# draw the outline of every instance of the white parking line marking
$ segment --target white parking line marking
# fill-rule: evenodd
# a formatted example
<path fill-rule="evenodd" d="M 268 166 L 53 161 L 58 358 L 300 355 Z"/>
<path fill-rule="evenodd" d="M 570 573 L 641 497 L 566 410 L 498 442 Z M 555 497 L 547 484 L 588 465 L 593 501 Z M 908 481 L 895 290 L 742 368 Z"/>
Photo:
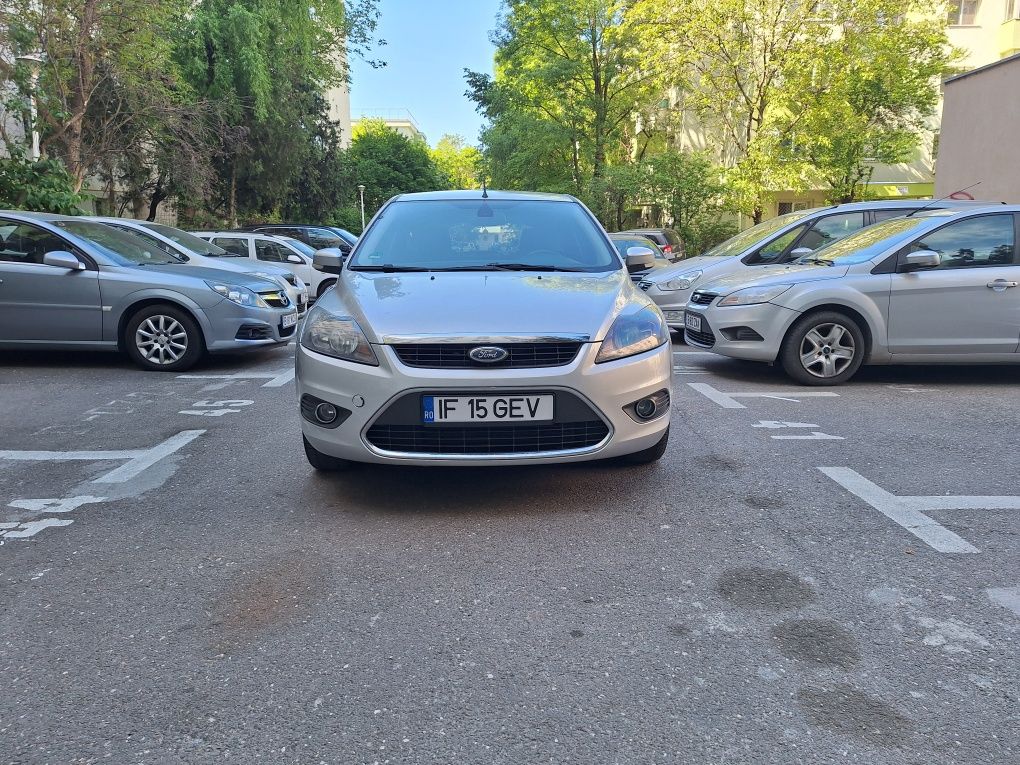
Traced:
<path fill-rule="evenodd" d="M 20 528 L 4 532 L 2 534 L 3 539 L 22 539 L 29 538 L 46 528 L 66 526 L 72 524 L 74 520 L 68 519 L 45 518 L 38 520 L 19 524 Z"/>
<path fill-rule="evenodd" d="M 281 387 L 292 381 L 295 376 L 295 370 L 291 368 L 278 375 L 261 386 L 265 388 Z"/>
<path fill-rule="evenodd" d="M 845 440 L 844 437 L 831 435 L 821 432 L 816 431 L 808 435 L 774 435 L 770 438 L 777 440 Z"/>
<path fill-rule="evenodd" d="M 203 430 L 188 430 L 183 431 L 155 446 L 147 450 L 142 454 L 130 460 L 123 465 L 104 475 L 94 479 L 93 483 L 123 483 L 133 478 L 149 467 L 180 449 L 207 431 Z"/>
<path fill-rule="evenodd" d="M 0 460 L 4 459 L 18 461 L 79 461 L 126 460 L 137 458 L 147 451 L 145 450 L 93 451 L 28 451 L 0 450 Z"/>
<path fill-rule="evenodd" d="M 1008 609 L 1020 618 L 1020 586 L 1015 587 L 997 588 L 986 589 L 986 593 L 991 600 L 998 605 Z"/>
<path fill-rule="evenodd" d="M 801 398 L 814 397 L 836 397 L 840 395 L 833 392 L 799 391 L 792 395 L 784 391 L 763 391 L 723 392 L 706 383 L 688 383 L 686 384 L 723 408 L 730 409 L 743 409 L 747 407 L 736 400 L 738 398 L 767 398 L 799 403 Z"/>
<path fill-rule="evenodd" d="M 106 497 L 98 497 L 87 495 L 61 499 L 20 499 L 12 502 L 7 506 L 34 512 L 59 513 L 70 512 L 85 504 L 91 504 L 105 501 Z"/>
<path fill-rule="evenodd" d="M 922 510 L 947 509 L 1020 509 L 1020 497 L 930 496 L 898 496 L 888 492 L 849 468 L 841 467 L 818 467 L 822 472 L 884 515 L 912 533 L 937 551 L 948 553 L 978 553 L 979 549 L 927 516 Z"/>

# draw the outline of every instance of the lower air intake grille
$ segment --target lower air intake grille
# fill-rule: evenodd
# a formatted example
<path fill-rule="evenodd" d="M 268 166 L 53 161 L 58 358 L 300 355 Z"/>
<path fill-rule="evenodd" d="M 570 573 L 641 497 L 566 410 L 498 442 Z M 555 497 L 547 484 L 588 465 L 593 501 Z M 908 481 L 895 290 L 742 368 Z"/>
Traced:
<path fill-rule="evenodd" d="M 585 422 L 472 426 L 441 425 L 437 426 L 378 424 L 371 427 L 366 434 L 367 440 L 378 449 L 393 452 L 457 455 L 501 455 L 578 450 L 594 446 L 606 438 L 609 431 L 607 425 L 599 419 Z"/>
<path fill-rule="evenodd" d="M 710 347 L 714 346 L 715 342 L 714 334 L 710 331 L 694 331 L 689 328 L 685 329 L 685 337 L 687 338 L 695 344 L 704 347 Z"/>

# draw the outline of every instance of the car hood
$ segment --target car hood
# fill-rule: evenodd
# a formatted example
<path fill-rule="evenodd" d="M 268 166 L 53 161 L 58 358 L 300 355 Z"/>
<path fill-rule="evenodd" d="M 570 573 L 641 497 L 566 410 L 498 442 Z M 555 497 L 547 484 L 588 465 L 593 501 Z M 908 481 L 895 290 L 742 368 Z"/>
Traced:
<path fill-rule="evenodd" d="M 192 267 L 197 267 L 249 274 L 256 273 L 266 273 L 276 276 L 284 276 L 289 272 L 283 268 L 262 262 L 254 262 L 247 258 L 213 257 L 197 254 L 190 254 L 187 266 Z"/>
<path fill-rule="evenodd" d="M 223 269 L 201 267 L 183 263 L 178 265 L 149 265 L 135 267 L 143 274 L 165 274 L 180 279 L 188 280 L 192 285 L 200 281 L 224 282 L 231 285 L 242 286 L 257 292 L 263 292 L 280 289 L 280 285 L 261 277 L 253 276 L 243 271 L 227 271 Z"/>
<path fill-rule="evenodd" d="M 372 343 L 385 343 L 397 338 L 432 336 L 441 337 L 467 336 L 478 337 L 579 335 L 595 340 L 602 339 L 616 315 L 627 304 L 652 305 L 633 284 L 624 270 L 606 273 L 447 272 L 396 274 L 354 272 L 347 270 L 323 303 L 331 311 L 339 310 L 332 302 L 339 299 L 344 310 L 358 321 Z"/>
<path fill-rule="evenodd" d="M 731 260 L 733 256 L 698 256 L 673 264 L 669 264 L 655 270 L 647 276 L 646 280 L 655 283 L 660 283 L 686 274 L 696 270 L 703 270 L 716 264 Z"/>
<path fill-rule="evenodd" d="M 717 278 L 697 286 L 696 291 L 723 295 L 727 295 L 739 289 L 754 285 L 790 284 L 842 278 L 847 272 L 849 268 L 806 264 L 787 264 L 789 265 L 760 266 Z"/>

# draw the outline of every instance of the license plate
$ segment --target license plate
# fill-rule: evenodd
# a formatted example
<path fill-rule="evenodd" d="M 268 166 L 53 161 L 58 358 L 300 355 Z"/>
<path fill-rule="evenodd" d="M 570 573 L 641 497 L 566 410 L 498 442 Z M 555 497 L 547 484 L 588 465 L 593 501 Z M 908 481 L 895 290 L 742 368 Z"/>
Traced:
<path fill-rule="evenodd" d="M 690 313 L 686 313 L 684 319 L 685 327 L 695 331 L 701 331 L 702 325 L 702 321 L 701 317 Z"/>
<path fill-rule="evenodd" d="M 297 313 L 290 313 L 283 316 L 281 324 L 282 328 L 288 328 L 293 326 L 297 323 L 298 319 Z"/>
<path fill-rule="evenodd" d="M 554 395 L 513 395 L 511 396 L 482 396 L 476 397 L 454 396 L 423 396 L 423 422 L 428 423 L 453 422 L 515 422 L 552 420 L 554 410 Z"/>

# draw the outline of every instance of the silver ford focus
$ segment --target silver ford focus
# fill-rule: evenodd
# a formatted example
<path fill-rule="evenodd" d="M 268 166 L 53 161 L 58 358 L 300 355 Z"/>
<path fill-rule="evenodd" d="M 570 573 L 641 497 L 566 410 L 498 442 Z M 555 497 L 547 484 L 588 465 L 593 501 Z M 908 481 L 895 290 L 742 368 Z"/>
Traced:
<path fill-rule="evenodd" d="M 345 263 L 339 257 L 316 253 L 316 268 L 338 274 L 337 287 L 323 295 L 306 318 L 296 355 L 296 376 L 306 454 L 313 468 L 339 470 L 354 462 L 430 465 L 483 465 L 564 462 L 619 457 L 636 464 L 657 461 L 665 451 L 669 428 L 671 349 L 662 312 L 631 282 L 624 262 L 591 212 L 571 196 L 505 192 L 460 191 L 400 195 L 381 208 Z M 634 251 L 628 256 L 641 260 L 647 253 Z"/>

